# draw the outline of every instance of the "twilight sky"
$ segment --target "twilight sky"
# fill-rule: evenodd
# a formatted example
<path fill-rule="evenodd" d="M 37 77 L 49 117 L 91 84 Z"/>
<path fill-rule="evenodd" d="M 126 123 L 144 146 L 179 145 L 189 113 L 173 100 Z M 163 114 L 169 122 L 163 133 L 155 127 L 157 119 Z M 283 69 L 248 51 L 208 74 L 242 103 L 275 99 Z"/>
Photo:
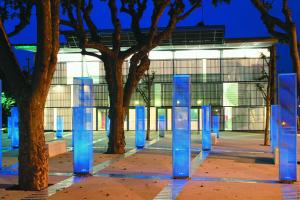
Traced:
<path fill-rule="evenodd" d="M 179 26 L 192 26 L 203 20 L 206 25 L 225 25 L 226 29 L 225 38 L 263 37 L 270 36 L 261 21 L 260 16 L 249 0 L 232 0 L 231 4 L 222 4 L 216 7 L 205 1 L 203 11 L 203 19 L 202 16 L 202 9 L 200 9 L 194 13 L 187 19 L 179 23 Z M 11 38 L 11 42 L 14 44 L 18 43 L 27 44 L 34 43 L 36 38 L 35 27 L 35 17 L 32 17 L 32 23 L 24 30 L 15 37 Z M 278 45 L 278 72 L 292 72 L 293 70 L 288 51 L 287 45 Z M 103 4 L 95 6 L 99 8 L 99 11 L 101 7 L 101 12 L 94 12 L 92 16 L 99 18 L 99 28 L 112 28 L 108 8 Z M 300 0 L 290 0 L 290 7 L 292 11 L 294 21 L 296 22 L 298 29 L 298 35 L 300 40 Z M 274 8 L 272 11 L 277 17 L 282 17 L 280 8 L 281 6 L 281 0 L 275 0 Z M 26 59 L 30 54 L 22 52 L 23 53 L 18 53 L 19 60 L 22 66 L 27 65 Z M 143 19 L 141 25 L 147 27 L 149 24 L 151 12 L 149 8 Z M 122 21 L 123 27 L 128 27 L 130 23 L 130 18 L 123 14 L 120 17 Z M 160 24 L 162 26 L 166 24 L 166 17 L 163 17 Z M 7 30 L 11 30 L 12 24 L 11 22 L 6 24 Z"/>

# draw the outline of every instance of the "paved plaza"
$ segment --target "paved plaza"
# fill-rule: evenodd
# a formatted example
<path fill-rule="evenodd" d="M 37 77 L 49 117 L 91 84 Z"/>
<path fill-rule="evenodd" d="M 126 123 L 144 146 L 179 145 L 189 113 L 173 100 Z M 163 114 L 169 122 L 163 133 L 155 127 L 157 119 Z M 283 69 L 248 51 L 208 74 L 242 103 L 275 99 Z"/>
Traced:
<path fill-rule="evenodd" d="M 4 149 L 3 168 L 0 172 L 0 199 L 56 199 L 60 200 L 71 199 L 114 199 L 118 200 L 125 199 L 132 199 L 136 200 L 143 199 L 178 199 L 182 200 L 197 199 L 223 199 L 227 200 L 238 199 L 250 199 L 269 200 L 282 199 L 287 200 L 300 199 L 300 187 L 299 183 L 291 184 L 279 184 L 278 179 L 278 167 L 273 164 L 273 156 L 269 147 L 263 146 L 263 133 L 233 132 L 221 132 L 221 137 L 217 143 L 210 152 L 201 152 L 201 136 L 195 132 L 192 133 L 192 167 L 191 171 L 192 175 L 190 180 L 172 180 L 172 140 L 170 131 L 164 138 L 159 138 L 157 132 L 151 132 L 152 141 L 148 142 L 145 148 L 141 150 L 135 149 L 135 141 L 134 132 L 126 132 L 126 155 L 117 155 L 105 154 L 107 139 L 105 132 L 94 132 L 94 161 L 93 176 L 85 177 L 73 177 L 71 138 L 71 132 L 66 132 L 63 136 L 68 145 L 68 152 L 49 159 L 49 188 L 43 191 L 38 192 L 14 190 L 14 186 L 17 182 L 17 170 L 18 166 L 17 159 L 18 151 L 9 149 L 9 140 L 3 134 Z M 47 141 L 53 140 L 53 133 L 49 132 L 46 136 Z"/>

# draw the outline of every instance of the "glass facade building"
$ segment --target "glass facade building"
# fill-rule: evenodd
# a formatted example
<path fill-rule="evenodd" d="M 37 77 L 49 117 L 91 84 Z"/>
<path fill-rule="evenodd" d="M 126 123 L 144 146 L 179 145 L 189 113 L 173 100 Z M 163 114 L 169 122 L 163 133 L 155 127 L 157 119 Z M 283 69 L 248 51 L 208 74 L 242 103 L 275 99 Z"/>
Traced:
<path fill-rule="evenodd" d="M 259 80 L 264 69 L 268 74 L 268 67 L 262 55 L 269 59 L 270 55 L 269 49 L 277 42 L 269 38 L 250 38 L 246 39 L 224 39 L 221 43 L 215 44 L 171 45 L 159 46 L 149 53 L 151 62 L 149 71 L 155 71 L 155 77 L 151 95 L 152 103 L 150 111 L 151 119 L 150 130 L 159 130 L 159 117 L 164 116 L 166 130 L 172 130 L 172 79 L 174 74 L 188 74 L 191 78 L 191 130 L 201 130 L 202 113 L 201 106 L 206 105 L 212 105 L 212 115 L 219 115 L 219 130 L 263 130 L 265 121 L 265 103 L 261 91 L 257 88 L 257 84 L 266 86 L 268 80 Z M 102 62 L 96 58 L 81 55 L 79 48 L 61 48 L 58 57 L 57 69 L 54 75 L 45 108 L 45 130 L 54 130 L 54 126 L 57 116 L 63 116 L 65 130 L 71 130 L 72 126 L 73 88 L 73 77 L 92 77 L 94 90 L 93 130 L 106 130 L 107 118 L 109 106 L 109 98 L 107 86 L 104 75 L 104 67 Z M 124 125 L 125 130 L 135 130 L 135 105 L 145 105 L 142 97 L 137 91 L 132 97 L 128 116 Z M 129 69 L 129 59 L 123 64 L 123 77 L 125 83 Z"/>

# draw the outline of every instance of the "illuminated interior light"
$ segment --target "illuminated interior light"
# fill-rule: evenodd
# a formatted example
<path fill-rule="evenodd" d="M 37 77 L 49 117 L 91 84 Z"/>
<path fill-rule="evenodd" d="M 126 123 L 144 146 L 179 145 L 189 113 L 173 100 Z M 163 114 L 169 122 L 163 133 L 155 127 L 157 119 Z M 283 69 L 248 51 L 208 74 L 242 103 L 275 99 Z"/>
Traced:
<path fill-rule="evenodd" d="M 64 87 L 60 85 L 55 85 L 53 88 L 53 90 L 58 93 L 59 93 L 64 91 Z"/>
<path fill-rule="evenodd" d="M 197 100 L 197 105 L 201 105 L 202 104 L 202 100 Z"/>

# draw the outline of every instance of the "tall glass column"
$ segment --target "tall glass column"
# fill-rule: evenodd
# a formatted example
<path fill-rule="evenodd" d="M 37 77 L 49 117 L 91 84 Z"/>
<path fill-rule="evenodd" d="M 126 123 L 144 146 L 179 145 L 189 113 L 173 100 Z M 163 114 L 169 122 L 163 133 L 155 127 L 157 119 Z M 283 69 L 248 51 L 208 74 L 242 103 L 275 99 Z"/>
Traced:
<path fill-rule="evenodd" d="M 73 111 L 73 143 L 74 147 L 73 158 L 73 166 L 75 174 L 91 174 L 93 170 L 93 97 L 92 93 L 93 89 L 93 82 L 91 78 L 82 77 L 80 78 L 74 78 L 74 85 L 73 89 L 74 89 L 73 93 L 74 97 L 73 100 L 74 104 Z"/>
<path fill-rule="evenodd" d="M 202 106 L 202 150 L 211 150 L 211 106 Z"/>
<path fill-rule="evenodd" d="M 164 137 L 165 136 L 166 126 L 166 121 L 165 117 L 166 119 L 165 115 L 159 115 L 158 118 L 158 125 L 159 135 L 160 137 Z"/>
<path fill-rule="evenodd" d="M 219 116 L 218 115 L 214 115 L 213 118 L 213 131 L 217 136 L 218 139 L 220 137 L 219 124 Z"/>
<path fill-rule="evenodd" d="M 291 73 L 289 74 L 279 74 L 278 79 L 279 83 L 278 83 L 279 95 L 278 100 L 280 108 L 280 116 L 279 139 L 279 178 L 281 182 L 292 182 L 297 181 L 297 87 L 297 83 L 296 74 Z"/>
<path fill-rule="evenodd" d="M 271 105 L 271 109 L 270 126 L 270 132 L 271 146 L 272 152 L 275 152 L 275 149 L 278 148 L 278 143 L 279 127 L 280 123 L 279 114 L 279 105 Z"/>
<path fill-rule="evenodd" d="M 63 116 L 57 116 L 56 123 L 56 130 L 57 128 L 56 133 L 56 138 L 61 139 L 63 137 L 64 125 L 64 121 Z"/>
<path fill-rule="evenodd" d="M 106 125 L 105 123 L 106 127 L 106 134 L 108 138 L 110 134 L 110 119 L 107 115 L 106 120 Z"/>
<path fill-rule="evenodd" d="M 8 138 L 11 139 L 12 133 L 12 129 L 11 131 L 12 125 L 12 118 L 9 116 L 7 120 L 7 127 L 8 131 L 7 129 L 8 133 Z"/>
<path fill-rule="evenodd" d="M 146 136 L 145 129 L 145 107 L 143 106 L 136 106 L 136 147 L 139 148 L 143 148 L 145 145 Z"/>
<path fill-rule="evenodd" d="M 190 160 L 191 154 L 190 149 L 191 144 L 190 121 L 190 76 L 186 75 L 175 75 L 173 78 L 173 92 L 172 125 L 172 152 L 173 174 L 173 178 L 186 178 L 190 177 Z"/>
<path fill-rule="evenodd" d="M 12 107 L 11 110 L 11 119 L 12 121 L 11 126 L 12 124 L 11 131 L 11 147 L 14 148 L 18 148 L 19 146 L 19 115 L 18 108 L 16 107 Z"/>

